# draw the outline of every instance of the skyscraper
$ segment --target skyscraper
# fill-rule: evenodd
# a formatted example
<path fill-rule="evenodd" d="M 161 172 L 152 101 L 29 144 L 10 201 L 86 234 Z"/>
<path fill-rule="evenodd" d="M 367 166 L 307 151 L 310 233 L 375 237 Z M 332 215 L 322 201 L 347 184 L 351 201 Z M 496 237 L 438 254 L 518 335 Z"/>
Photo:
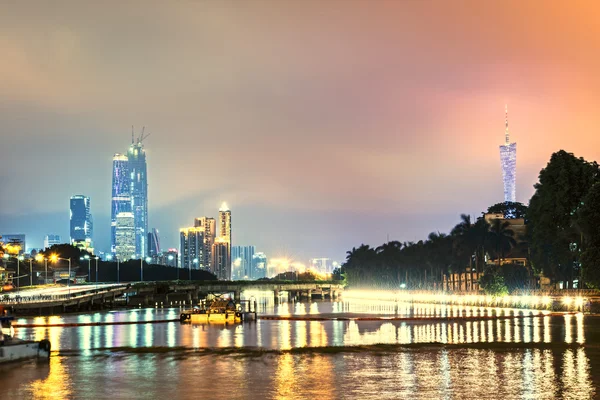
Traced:
<path fill-rule="evenodd" d="M 216 222 L 214 218 L 204 217 L 198 217 L 200 218 L 195 218 L 194 225 L 195 228 L 202 229 L 203 233 L 203 247 L 202 256 L 199 261 L 199 269 L 205 269 L 211 271 L 213 270 L 213 259 L 212 255 L 213 247 L 215 241 L 216 235 Z"/>
<path fill-rule="evenodd" d="M 219 280 L 231 280 L 232 275 L 231 272 L 232 267 L 231 258 L 231 250 L 230 243 L 226 241 L 223 237 L 218 237 L 215 241 L 213 248 L 213 268 L 212 272 L 216 275 Z"/>
<path fill-rule="evenodd" d="M 226 203 L 223 203 L 219 210 L 220 229 L 220 233 L 219 237 L 223 238 L 223 239 L 231 244 L 231 238 L 232 234 L 231 233 L 232 229 L 231 228 L 231 212 L 228 207 Z"/>
<path fill-rule="evenodd" d="M 70 198 L 70 240 L 71 244 L 82 244 L 86 247 L 92 247 L 93 226 L 90 208 L 90 198 L 83 195 L 75 195 Z"/>
<path fill-rule="evenodd" d="M 508 125 L 508 116 L 507 105 L 505 111 L 505 144 L 500 146 L 500 156 L 504 187 L 504 202 L 515 202 L 516 200 L 516 142 L 511 143 L 510 141 Z"/>
<path fill-rule="evenodd" d="M 214 256 L 213 255 L 214 271 L 219 279 L 229 280 L 233 277 L 231 273 L 232 269 L 231 247 L 232 243 L 231 212 L 225 203 L 223 203 L 219 210 L 219 221 L 220 229 L 219 236 L 215 241 L 213 248 Z"/>
<path fill-rule="evenodd" d="M 126 261 L 135 258 L 135 233 L 134 214 L 130 212 L 121 212 L 116 215 L 115 236 L 116 241 L 115 244 L 115 254 L 119 261 Z"/>
<path fill-rule="evenodd" d="M 148 192 L 147 175 L 146 154 L 142 143 L 144 136 L 143 131 L 142 134 L 135 143 L 132 136 L 132 143 L 128 151 L 127 157 L 129 166 L 131 205 L 135 223 L 135 235 L 136 257 L 141 258 L 145 257 L 146 251 L 146 242 L 148 230 Z"/>
<path fill-rule="evenodd" d="M 130 182 L 131 179 L 129 171 L 129 165 L 127 156 L 117 153 L 116 153 L 113 158 L 112 194 L 111 207 L 111 253 L 116 255 L 116 234 L 117 216 L 119 213 L 132 211 L 131 207 Z"/>
<path fill-rule="evenodd" d="M 181 268 L 188 269 L 201 269 L 200 264 L 204 258 L 204 228 L 189 227 L 191 228 L 184 228 L 180 230 L 180 252 Z"/>
<path fill-rule="evenodd" d="M 147 243 L 148 247 L 147 251 L 147 255 L 153 258 L 155 258 L 160 254 L 161 250 L 159 237 L 158 230 L 154 228 L 148 234 L 148 238 Z"/>
<path fill-rule="evenodd" d="M 233 265 L 232 272 L 232 277 L 234 280 L 239 279 L 252 279 L 252 272 L 253 258 L 256 250 L 254 246 L 232 246 L 231 249 L 231 257 Z"/>

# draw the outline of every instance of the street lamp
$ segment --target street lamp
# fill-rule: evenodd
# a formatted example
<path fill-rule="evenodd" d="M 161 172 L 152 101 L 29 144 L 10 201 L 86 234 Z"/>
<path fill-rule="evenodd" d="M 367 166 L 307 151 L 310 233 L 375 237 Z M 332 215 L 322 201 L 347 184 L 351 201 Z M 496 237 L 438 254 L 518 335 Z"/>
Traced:
<path fill-rule="evenodd" d="M 19 293 L 20 289 L 20 261 L 22 261 L 24 260 L 24 256 L 21 255 L 16 257 L 17 259 L 17 279 L 18 277 L 17 284 L 17 290 Z"/>
<path fill-rule="evenodd" d="M 97 290 L 98 280 L 98 261 L 99 257 L 97 256 L 93 258 L 95 258 L 95 264 L 96 262 L 95 268 L 96 284 L 96 288 Z"/>
<path fill-rule="evenodd" d="M 169 255 L 168 258 L 169 261 L 172 261 L 174 259 L 173 255 Z M 179 280 L 179 271 L 177 268 L 177 280 Z"/>
<path fill-rule="evenodd" d="M 199 262 L 199 259 L 198 258 L 194 258 L 193 260 L 194 266 L 195 264 L 195 269 L 197 269 L 197 266 Z M 189 278 L 190 282 L 192 280 L 191 275 L 191 266 L 190 264 L 189 274 Z"/>
<path fill-rule="evenodd" d="M 50 260 L 53 262 L 57 262 L 59 260 L 63 260 L 68 261 L 69 268 L 68 273 L 69 273 L 68 280 L 68 292 L 70 295 L 70 291 L 71 271 L 71 258 L 65 259 L 67 258 L 61 258 L 59 257 L 55 254 L 54 254 L 50 256 Z"/>
<path fill-rule="evenodd" d="M 120 267 L 118 255 L 117 257 L 115 254 L 114 258 L 116 259 L 117 265 L 117 283 L 120 283 Z M 107 261 L 111 261 L 113 258 L 113 256 L 111 255 L 107 255 L 106 258 Z"/>
<path fill-rule="evenodd" d="M 36 257 L 36 261 L 41 262 L 42 258 L 44 260 L 45 264 L 45 274 L 44 281 L 46 285 L 48 280 L 47 269 L 47 263 L 48 259 L 43 255 L 42 254 L 38 254 Z"/>
<path fill-rule="evenodd" d="M 87 254 L 82 257 L 80 257 L 80 260 L 87 260 L 88 262 L 88 282 L 92 281 L 91 280 L 91 276 L 90 272 L 91 268 L 91 260 L 89 255 Z"/>
<path fill-rule="evenodd" d="M 20 261 L 23 261 L 24 259 L 25 258 L 21 255 L 19 256 L 15 256 L 15 257 L 17 260 L 17 282 L 16 280 L 17 286 L 17 292 L 21 291 L 20 290 Z M 7 260 L 10 258 L 10 255 L 6 253 L 5 253 L 3 257 Z M 14 283 L 15 279 L 13 276 L 13 281 Z"/>
<path fill-rule="evenodd" d="M 141 263 L 141 276 L 140 274 L 141 279 L 140 279 L 143 283 L 143 264 L 144 260 L 142 256 L 140 259 Z M 151 257 L 146 257 L 145 260 L 148 264 L 151 260 Z"/>

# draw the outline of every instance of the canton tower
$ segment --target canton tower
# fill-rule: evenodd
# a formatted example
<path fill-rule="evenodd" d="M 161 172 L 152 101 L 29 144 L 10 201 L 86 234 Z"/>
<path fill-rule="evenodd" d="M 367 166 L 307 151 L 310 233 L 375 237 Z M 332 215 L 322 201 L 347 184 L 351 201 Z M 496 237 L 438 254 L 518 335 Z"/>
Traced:
<path fill-rule="evenodd" d="M 506 105 L 505 112 L 505 143 L 500 146 L 500 156 L 503 179 L 504 187 L 504 202 L 516 202 L 516 197 L 515 187 L 516 185 L 516 142 L 511 143 L 510 141 L 508 125 L 508 111 Z"/>

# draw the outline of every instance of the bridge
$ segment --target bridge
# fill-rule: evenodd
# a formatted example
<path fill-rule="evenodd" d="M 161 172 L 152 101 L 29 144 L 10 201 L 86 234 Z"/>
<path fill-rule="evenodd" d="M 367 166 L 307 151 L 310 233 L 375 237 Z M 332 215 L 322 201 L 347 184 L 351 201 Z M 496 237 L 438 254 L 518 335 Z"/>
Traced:
<path fill-rule="evenodd" d="M 23 313 L 52 314 L 61 312 L 90 310 L 96 308 L 112 308 L 117 305 L 126 306 L 151 306 L 155 305 L 168 306 L 179 304 L 191 304 L 210 294 L 232 294 L 236 300 L 241 300 L 241 292 L 248 291 L 272 292 L 276 304 L 287 294 L 288 300 L 304 298 L 337 298 L 343 290 L 343 285 L 327 282 L 273 282 L 265 281 L 247 282 L 209 281 L 207 282 L 137 282 L 113 284 L 59 286 L 55 285 L 51 286 L 0 294 L 0 307 L 11 310 L 15 314 Z"/>

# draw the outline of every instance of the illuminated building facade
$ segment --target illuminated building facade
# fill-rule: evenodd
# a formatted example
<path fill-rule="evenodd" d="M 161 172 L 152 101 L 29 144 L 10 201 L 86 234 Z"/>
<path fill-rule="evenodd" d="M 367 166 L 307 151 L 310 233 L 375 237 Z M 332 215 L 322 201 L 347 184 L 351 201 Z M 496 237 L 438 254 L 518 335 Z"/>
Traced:
<path fill-rule="evenodd" d="M 506 107 L 505 132 L 505 144 L 500 146 L 500 156 L 504 187 L 504 202 L 516 202 L 516 196 L 516 142 L 511 143 L 509 135 L 507 109 Z"/>
<path fill-rule="evenodd" d="M 200 269 L 200 260 L 204 260 L 204 229 L 193 227 L 188 228 L 184 228 L 180 230 L 180 252 L 181 268 L 188 269 Z"/>
<path fill-rule="evenodd" d="M 75 195 L 70 198 L 70 240 L 71 244 L 80 244 L 85 247 L 92 247 L 92 242 L 93 228 L 92 217 L 90 207 L 90 198 L 83 195 Z"/>
<path fill-rule="evenodd" d="M 215 241 L 213 248 L 213 267 L 212 271 L 219 279 L 226 280 L 231 280 L 232 276 L 232 262 L 231 251 L 232 239 L 231 216 L 231 212 L 225 203 L 223 203 L 219 210 L 219 223 L 220 229 L 219 236 Z"/>
<path fill-rule="evenodd" d="M 117 153 L 113 158 L 112 190 L 111 209 L 111 253 L 116 256 L 116 237 L 117 215 L 123 212 L 131 212 L 130 178 L 128 156 Z"/>
<path fill-rule="evenodd" d="M 213 248 L 213 268 L 211 272 L 216 275 L 218 280 L 231 280 L 231 269 L 232 265 L 231 260 L 231 250 L 230 243 L 223 238 L 219 236 L 215 241 Z"/>
<path fill-rule="evenodd" d="M 134 144 L 133 140 L 127 154 L 130 179 L 131 210 L 134 214 L 135 230 L 135 234 L 136 258 L 144 258 L 146 255 L 146 244 L 148 229 L 148 192 L 147 173 L 146 154 L 142 142 L 143 138 L 143 134 Z"/>
<path fill-rule="evenodd" d="M 161 250 L 159 237 L 158 230 L 156 229 L 152 229 L 148 234 L 147 247 L 148 245 L 147 254 L 148 256 L 153 258 L 154 259 L 160 254 Z"/>
<path fill-rule="evenodd" d="M 61 244 L 61 239 L 60 235 L 50 234 L 49 234 L 45 236 L 44 241 L 44 249 L 50 248 L 51 246 Z"/>
<path fill-rule="evenodd" d="M 252 260 L 252 266 L 251 279 L 259 279 L 267 277 L 267 268 L 268 262 L 267 258 L 265 254 L 261 252 L 258 252 L 253 255 Z"/>
<path fill-rule="evenodd" d="M 119 212 L 116 217 L 116 223 L 115 230 L 116 232 L 115 255 L 121 262 L 136 258 L 135 231 L 134 214 L 131 212 Z"/>
<path fill-rule="evenodd" d="M 214 218 L 204 217 L 200 217 L 194 219 L 194 227 L 203 231 L 203 243 L 202 256 L 199 260 L 199 269 L 203 269 L 211 271 L 213 270 L 213 261 L 212 252 L 216 237 L 216 222 Z"/>
<path fill-rule="evenodd" d="M 220 237 L 224 240 L 230 243 L 232 242 L 231 238 L 232 234 L 231 225 L 231 212 L 227 206 L 224 202 L 219 210 L 220 232 Z"/>
<path fill-rule="evenodd" d="M 0 242 L 2 242 L 7 253 L 11 255 L 23 255 L 26 251 L 26 234 L 2 234 L 0 237 Z"/>
<path fill-rule="evenodd" d="M 253 258 L 256 251 L 255 246 L 231 246 L 231 257 L 233 265 L 232 268 L 232 280 L 238 280 L 253 279 L 252 266 L 253 268 Z"/>

